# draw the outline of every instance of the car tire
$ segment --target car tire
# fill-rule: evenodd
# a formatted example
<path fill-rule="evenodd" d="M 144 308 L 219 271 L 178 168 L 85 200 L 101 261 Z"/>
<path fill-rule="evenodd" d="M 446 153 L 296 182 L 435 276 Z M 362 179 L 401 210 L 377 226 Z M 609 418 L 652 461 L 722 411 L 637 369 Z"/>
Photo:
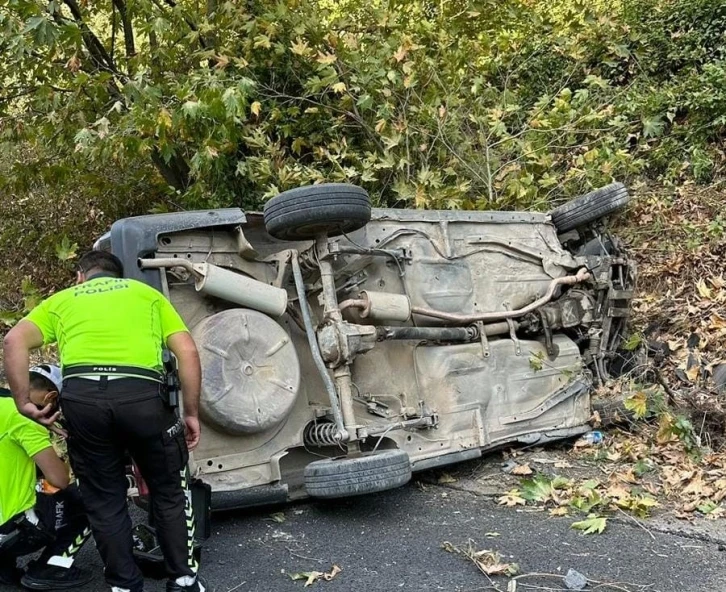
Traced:
<path fill-rule="evenodd" d="M 313 462 L 307 465 L 304 473 L 306 490 L 311 497 L 330 499 L 347 497 L 389 490 L 402 486 L 410 481 L 412 472 L 409 456 L 405 451 L 394 449 L 353 458 L 327 459 Z"/>
<path fill-rule="evenodd" d="M 347 184 L 322 184 L 297 188 L 281 193 L 266 203 L 263 211 L 266 230 L 272 236 L 281 240 L 294 241 L 314 239 L 322 234 L 334 236 L 355 231 L 365 226 L 371 220 L 371 203 L 367 192 L 358 186 Z"/>
<path fill-rule="evenodd" d="M 553 222 L 559 233 L 561 234 L 585 225 L 620 210 L 629 203 L 630 197 L 626 188 L 622 183 L 613 183 L 576 198 L 554 209 L 550 213 Z"/>

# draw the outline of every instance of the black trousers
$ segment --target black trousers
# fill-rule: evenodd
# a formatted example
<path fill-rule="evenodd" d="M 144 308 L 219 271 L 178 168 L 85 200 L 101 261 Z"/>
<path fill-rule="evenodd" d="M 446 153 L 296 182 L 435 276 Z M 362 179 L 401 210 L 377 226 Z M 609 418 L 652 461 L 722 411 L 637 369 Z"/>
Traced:
<path fill-rule="evenodd" d="M 80 549 L 91 535 L 89 525 L 77 486 L 72 485 L 65 489 L 53 494 L 40 493 L 36 494 L 36 503 L 33 509 L 39 520 L 39 524 L 34 524 L 22 513 L 12 518 L 0 527 L 2 538 L 0 545 L 0 560 L 14 566 L 16 559 L 45 548 L 38 561 L 39 565 L 45 564 L 52 557 L 60 558 L 70 564 Z"/>
<path fill-rule="evenodd" d="M 187 493 L 187 469 L 188 453 L 184 437 L 184 424 L 163 402 L 159 394 L 159 385 L 153 381 L 131 378 L 97 381 L 79 378 L 65 380 L 62 396 L 62 408 L 69 432 L 68 447 L 72 466 L 77 476 L 95 540 L 105 566 L 105 577 L 108 584 L 136 591 L 143 589 L 143 577 L 133 558 L 132 526 L 127 507 L 126 453 L 131 454 L 150 490 L 151 513 L 170 579 L 195 575 L 198 567 L 193 555 L 194 521 L 191 502 Z"/>

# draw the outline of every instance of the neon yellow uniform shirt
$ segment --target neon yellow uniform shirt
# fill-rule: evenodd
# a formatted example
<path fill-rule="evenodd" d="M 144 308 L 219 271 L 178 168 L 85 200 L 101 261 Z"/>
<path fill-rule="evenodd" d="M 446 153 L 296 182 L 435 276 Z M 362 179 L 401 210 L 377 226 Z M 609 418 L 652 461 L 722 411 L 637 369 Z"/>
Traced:
<path fill-rule="evenodd" d="M 163 368 L 161 355 L 167 339 L 171 334 L 188 330 L 183 321 L 171 304 L 160 292 L 137 280 L 100 276 L 59 292 L 45 300 L 28 314 L 24 319 L 33 323 L 41 330 L 45 344 L 57 342 L 64 367 L 76 365 L 110 365 L 129 366 L 159 371 Z"/>
<path fill-rule="evenodd" d="M 36 500 L 35 488 L 36 478 L 36 468 L 32 457 L 51 446 L 50 436 L 48 430 L 19 413 L 13 399 L 9 397 L 1 397 L 0 405 L 0 525 L 4 524 L 16 515 L 33 507 Z"/>

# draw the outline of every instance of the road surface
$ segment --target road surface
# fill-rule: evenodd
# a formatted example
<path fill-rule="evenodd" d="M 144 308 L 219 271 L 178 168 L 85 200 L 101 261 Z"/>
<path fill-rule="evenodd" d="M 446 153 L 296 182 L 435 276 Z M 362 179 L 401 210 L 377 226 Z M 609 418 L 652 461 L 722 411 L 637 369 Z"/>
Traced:
<path fill-rule="evenodd" d="M 619 583 L 619 588 L 601 587 L 597 590 L 665 592 L 697 592 L 726 590 L 725 547 L 716 543 L 676 534 L 666 534 L 625 518 L 609 524 L 604 534 L 585 536 L 569 528 L 574 518 L 553 518 L 544 513 L 499 507 L 492 499 L 431 484 L 412 484 L 399 490 L 331 503 L 307 503 L 262 510 L 225 513 L 215 517 L 212 537 L 205 546 L 202 571 L 212 592 L 280 592 L 304 590 L 304 581 L 293 581 L 289 575 L 301 572 L 326 571 L 336 564 L 343 570 L 330 582 L 320 581 L 310 588 L 328 592 L 389 591 L 464 591 L 487 590 L 490 583 L 471 562 L 440 547 L 446 541 L 461 547 L 473 541 L 477 549 L 494 549 L 501 553 L 504 561 L 519 563 L 521 573 L 546 573 L 563 576 L 570 567 L 599 582 Z M 100 560 L 91 542 L 83 551 L 81 565 L 94 571 L 94 581 L 79 590 L 86 592 L 104 591 Z M 519 579 L 517 590 L 564 590 L 561 578 L 545 576 Z M 163 582 L 147 580 L 147 592 L 162 592 Z M 285 522 L 276 522 L 270 514 L 283 511 Z M 506 579 L 494 580 L 502 590 L 507 590 Z"/>

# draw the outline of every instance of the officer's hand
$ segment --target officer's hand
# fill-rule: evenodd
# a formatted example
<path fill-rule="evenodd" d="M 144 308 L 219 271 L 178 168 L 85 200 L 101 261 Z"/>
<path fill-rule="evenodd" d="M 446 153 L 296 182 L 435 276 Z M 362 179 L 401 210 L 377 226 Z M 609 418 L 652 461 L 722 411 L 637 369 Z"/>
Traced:
<path fill-rule="evenodd" d="M 50 403 L 43 408 L 39 408 L 34 404 L 29 401 L 18 408 L 21 414 L 49 428 L 57 421 L 60 416 L 60 411 L 58 410 L 54 413 L 51 414 L 54 406 Z"/>
<path fill-rule="evenodd" d="M 190 451 L 195 449 L 199 442 L 201 433 L 199 421 L 197 417 L 189 416 L 185 416 L 184 420 L 186 428 L 185 435 L 187 446 Z"/>

